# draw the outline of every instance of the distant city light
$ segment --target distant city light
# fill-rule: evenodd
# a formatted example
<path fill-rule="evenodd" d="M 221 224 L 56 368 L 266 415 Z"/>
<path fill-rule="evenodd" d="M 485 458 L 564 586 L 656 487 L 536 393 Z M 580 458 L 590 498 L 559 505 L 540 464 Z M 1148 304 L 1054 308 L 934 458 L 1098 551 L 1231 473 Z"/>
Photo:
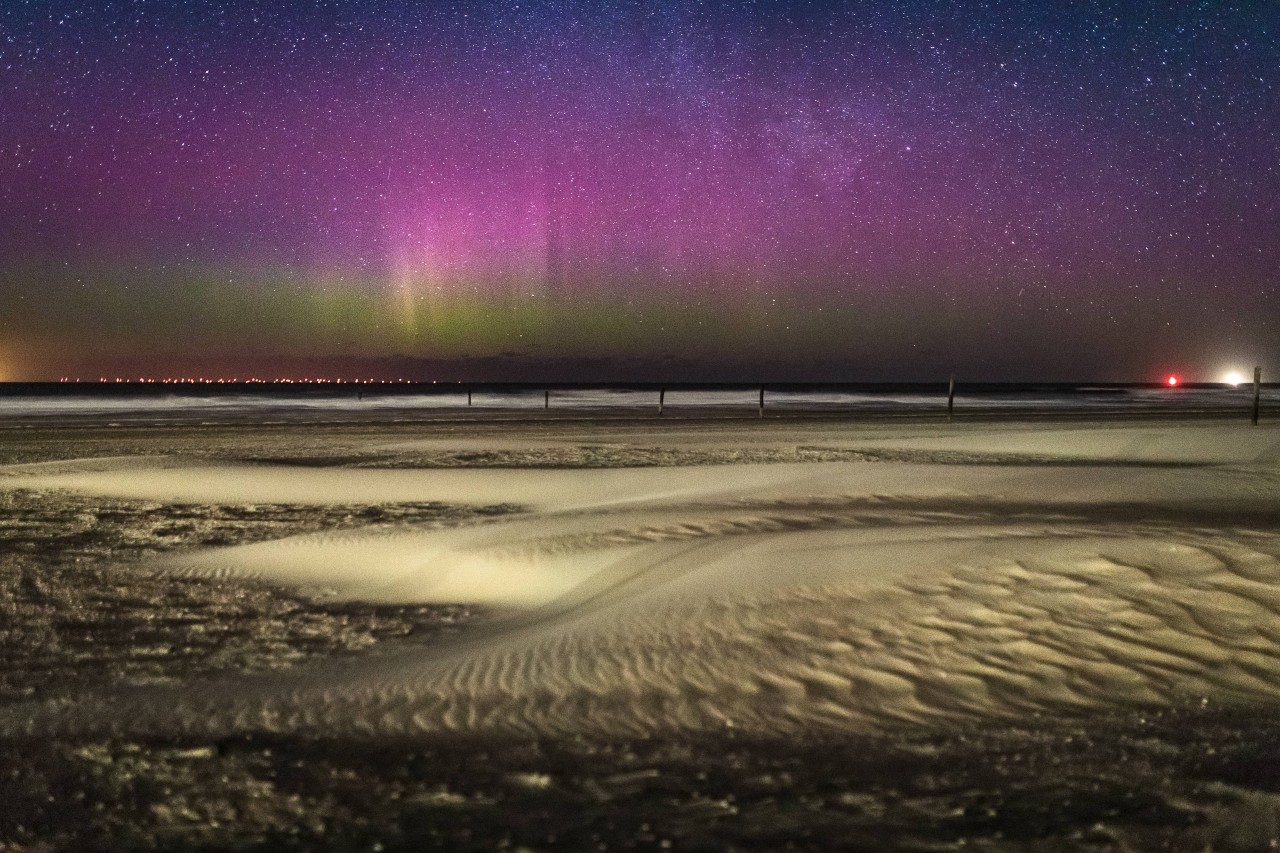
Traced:
<path fill-rule="evenodd" d="M 1238 386 L 1246 381 L 1244 374 L 1236 370 L 1231 370 L 1226 373 L 1222 379 L 1223 382 L 1234 387 Z"/>
<path fill-rule="evenodd" d="M 102 376 L 97 379 L 98 383 L 137 384 L 194 384 L 198 385 L 229 384 L 365 384 L 377 385 L 423 383 L 427 380 L 413 380 L 405 378 L 384 379 L 364 378 L 328 378 L 322 377 L 295 379 L 287 378 L 193 377 L 143 377 L 131 378 Z M 80 378 L 60 377 L 59 383 L 78 383 L 85 381 Z M 438 380 L 430 380 L 432 384 L 437 384 Z"/>

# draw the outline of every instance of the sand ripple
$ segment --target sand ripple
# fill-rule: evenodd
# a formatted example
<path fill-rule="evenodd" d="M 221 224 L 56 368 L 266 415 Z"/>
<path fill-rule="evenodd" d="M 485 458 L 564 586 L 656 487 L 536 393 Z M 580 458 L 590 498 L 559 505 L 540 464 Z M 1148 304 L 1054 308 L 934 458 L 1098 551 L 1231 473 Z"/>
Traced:
<path fill-rule="evenodd" d="M 762 524 L 749 533 L 724 520 L 640 547 L 606 538 L 592 555 L 594 573 L 556 595 L 458 642 L 306 673 L 284 684 L 249 681 L 101 699 L 53 716 L 27 716 L 25 724 L 69 729 L 333 732 L 384 734 L 442 731 L 641 735 L 668 729 L 737 729 L 776 734 L 824 728 L 868 732 L 954 720 L 1197 701 L 1270 703 L 1280 699 L 1280 538 L 1258 533 L 1236 539 L 1122 534 L 1088 535 L 1072 527 L 1016 531 L 972 524 L 836 527 L 827 514 L 819 527 Z M 583 565 L 582 550 L 540 552 L 535 539 L 505 553 L 506 562 L 549 577 L 567 561 Z"/>
<path fill-rule="evenodd" d="M 88 698 L 68 708 L 9 707 L 0 718 L 4 732 L 242 733 L 248 731 L 374 735 L 459 732 L 642 736 L 667 730 L 737 729 L 772 735 L 821 730 L 876 732 L 969 720 L 1198 702 L 1272 704 L 1280 700 L 1280 537 L 1274 532 L 1275 484 L 1253 480 L 1241 499 L 1239 471 L 1091 471 L 975 470 L 940 483 L 924 466 L 864 466 L 835 464 L 751 469 L 703 484 L 695 471 L 629 474 L 611 491 L 600 472 L 559 472 L 544 485 L 568 493 L 537 501 L 525 517 L 445 530 L 351 531 L 206 551 L 162 564 L 168 571 L 206 575 L 237 574 L 333 589 L 338 595 L 389 601 L 488 603 L 504 615 L 453 640 L 263 680 L 246 679 Z M 448 481 L 431 481 L 432 497 L 501 493 L 492 472 L 452 472 Z M 373 474 L 388 474 L 395 494 L 423 489 L 403 472 L 360 472 L 362 494 L 378 490 Z M 93 482 L 102 489 L 128 475 L 114 469 Z M 535 497 L 537 481 L 520 475 L 520 494 Z M 165 467 L 165 489 L 183 486 L 173 467 Z M 273 483 L 275 491 L 297 491 L 299 483 Z M 86 489 L 88 473 L 67 473 Z M 316 472 L 289 473 L 315 484 Z"/>

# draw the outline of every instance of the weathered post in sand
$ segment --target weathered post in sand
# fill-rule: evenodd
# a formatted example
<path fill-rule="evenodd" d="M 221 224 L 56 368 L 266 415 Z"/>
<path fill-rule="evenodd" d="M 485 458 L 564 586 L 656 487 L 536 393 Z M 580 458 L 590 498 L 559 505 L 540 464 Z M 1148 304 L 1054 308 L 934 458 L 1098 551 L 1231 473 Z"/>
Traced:
<path fill-rule="evenodd" d="M 549 409 L 549 389 L 544 392 L 544 409 Z"/>
<path fill-rule="evenodd" d="M 658 412 L 659 416 L 663 416 L 664 412 L 665 392 L 665 388 L 661 389 L 659 395 Z"/>
<path fill-rule="evenodd" d="M 467 394 L 467 403 L 468 407 L 472 406 L 472 390 L 468 387 Z"/>
<path fill-rule="evenodd" d="M 1260 407 L 1261 367 L 1255 365 L 1251 422 L 1255 426 L 1259 424 Z"/>
<path fill-rule="evenodd" d="M 947 406 L 947 419 L 949 423 L 953 421 L 956 380 L 956 376 L 953 372 L 949 377 L 949 382 Z"/>
<path fill-rule="evenodd" d="M 765 402 L 765 388 L 762 383 L 759 390 L 758 415 L 760 418 L 764 418 Z"/>

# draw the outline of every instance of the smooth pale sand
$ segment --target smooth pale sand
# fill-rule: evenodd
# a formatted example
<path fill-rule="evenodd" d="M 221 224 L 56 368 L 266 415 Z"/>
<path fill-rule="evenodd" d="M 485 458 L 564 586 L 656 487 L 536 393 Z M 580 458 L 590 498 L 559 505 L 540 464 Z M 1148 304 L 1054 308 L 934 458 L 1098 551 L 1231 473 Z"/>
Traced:
<path fill-rule="evenodd" d="M 395 602 L 474 602 L 496 606 L 498 618 L 456 640 L 278 676 L 89 698 L 68 709 L 9 708 L 0 722 L 5 731 L 410 733 L 447 731 L 641 735 L 669 730 L 734 727 L 766 735 L 827 729 L 866 732 L 968 719 L 1185 702 L 1275 703 L 1280 692 L 1280 434 L 1269 428 L 1193 425 L 1089 427 L 1064 428 L 864 429 L 836 443 L 843 447 L 911 452 L 911 462 L 853 462 L 599 470 L 458 469 L 386 470 L 214 465 L 173 458 L 100 459 L 0 468 L 0 488 L 59 489 L 170 502 L 327 504 L 415 501 L 522 505 L 528 511 L 492 522 L 452 528 L 354 531 L 203 551 L 156 563 L 156 569 L 214 577 L 236 575 L 333 590 L 337 596 Z M 1000 464 L 937 464 L 928 454 L 991 454 Z M 734 439 L 703 430 L 697 441 L 728 445 Z M 799 424 L 791 445 L 814 443 Z M 519 433 L 501 437 L 502 446 L 520 448 Z M 627 440 L 659 442 L 657 432 Z"/>

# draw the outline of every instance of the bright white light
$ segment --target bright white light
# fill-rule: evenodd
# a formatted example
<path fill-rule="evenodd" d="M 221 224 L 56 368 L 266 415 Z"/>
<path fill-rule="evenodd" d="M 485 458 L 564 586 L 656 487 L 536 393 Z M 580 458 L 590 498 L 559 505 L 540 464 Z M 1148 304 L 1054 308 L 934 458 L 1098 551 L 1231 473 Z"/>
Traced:
<path fill-rule="evenodd" d="M 1234 387 L 1238 386 L 1246 381 L 1245 376 L 1239 371 L 1232 370 L 1226 373 L 1221 381 Z"/>

